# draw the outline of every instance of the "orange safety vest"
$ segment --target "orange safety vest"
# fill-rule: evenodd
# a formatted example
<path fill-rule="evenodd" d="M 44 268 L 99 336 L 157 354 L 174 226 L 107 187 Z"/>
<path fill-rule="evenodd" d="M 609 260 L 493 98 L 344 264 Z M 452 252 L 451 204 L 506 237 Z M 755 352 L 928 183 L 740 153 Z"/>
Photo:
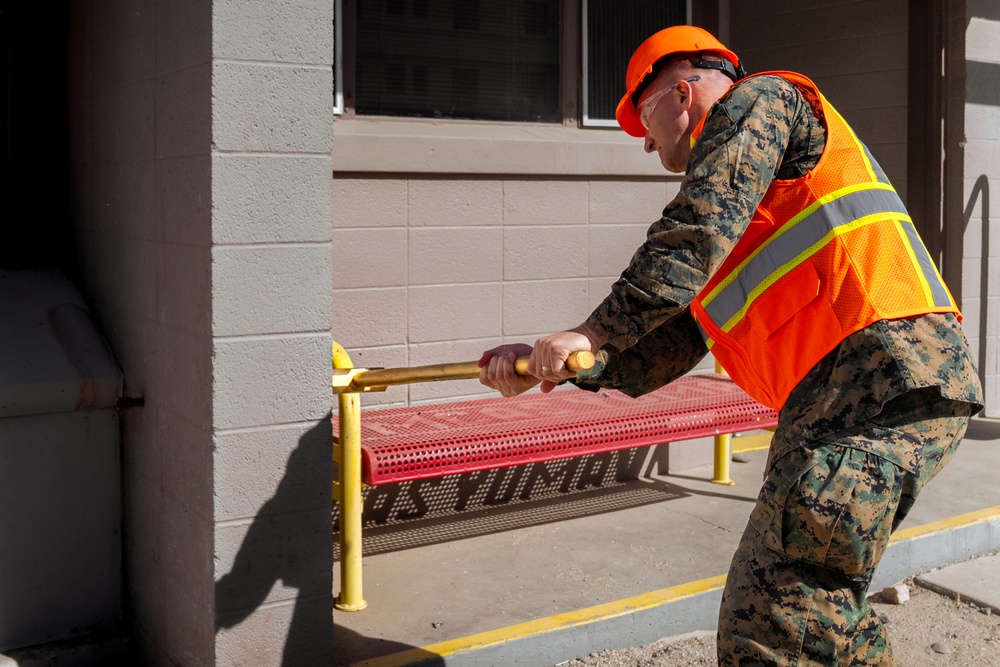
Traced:
<path fill-rule="evenodd" d="M 919 237 L 904 204 L 869 151 L 809 78 L 785 71 L 761 73 L 781 76 L 801 89 L 827 126 L 825 150 L 814 169 L 799 179 L 773 181 L 739 242 L 690 307 L 714 356 L 737 384 L 762 404 L 780 410 L 793 389 L 817 363 L 849 335 L 883 319 L 896 319 L 928 313 L 959 312 L 956 304 Z M 691 135 L 696 139 L 705 121 Z"/>

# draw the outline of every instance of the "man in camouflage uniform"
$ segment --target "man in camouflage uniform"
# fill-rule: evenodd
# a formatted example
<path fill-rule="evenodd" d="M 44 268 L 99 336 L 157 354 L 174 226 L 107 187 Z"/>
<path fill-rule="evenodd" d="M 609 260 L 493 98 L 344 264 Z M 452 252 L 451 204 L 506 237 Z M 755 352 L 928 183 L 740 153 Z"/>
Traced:
<path fill-rule="evenodd" d="M 719 665 L 894 665 L 885 632 L 866 599 L 869 583 L 890 536 L 908 512 L 921 489 L 953 455 L 971 416 L 982 407 L 981 389 L 959 320 L 952 313 L 935 313 L 877 322 L 848 336 L 797 384 L 781 410 L 762 489 L 731 565 L 720 611 L 718 641 Z M 580 327 L 539 339 L 534 347 L 505 345 L 483 354 L 481 382 L 511 396 L 540 383 L 544 392 L 571 377 L 562 364 L 575 349 L 603 350 L 606 359 L 580 387 L 611 387 L 635 396 L 654 390 L 693 369 L 708 351 L 689 306 L 744 233 L 759 202 L 775 179 L 798 179 L 815 168 L 826 146 L 826 127 L 800 89 L 779 76 L 760 76 L 734 83 L 724 70 L 702 66 L 712 53 L 666 58 L 643 81 L 633 97 L 646 130 L 644 150 L 658 153 L 665 168 L 686 173 L 677 196 L 668 204 L 608 296 Z M 513 357 L 530 353 L 529 378 L 513 373 Z M 678 118 L 675 109 L 687 102 L 694 118 Z M 704 116 L 704 128 L 691 146 L 692 128 Z M 795 350 L 774 350 L 775 355 L 794 354 Z"/>

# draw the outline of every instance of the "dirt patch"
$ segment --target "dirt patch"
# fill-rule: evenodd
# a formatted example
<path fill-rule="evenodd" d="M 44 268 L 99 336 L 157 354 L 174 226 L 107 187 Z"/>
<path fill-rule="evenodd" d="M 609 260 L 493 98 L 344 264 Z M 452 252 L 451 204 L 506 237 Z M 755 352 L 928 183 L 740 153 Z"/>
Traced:
<path fill-rule="evenodd" d="M 899 605 L 874 602 L 873 606 L 885 623 L 899 667 L 951 666 L 956 667 L 1000 667 L 1000 615 L 964 602 L 943 596 L 909 582 L 910 599 Z M 560 663 L 560 667 L 715 667 L 716 662 L 714 633 L 699 633 L 685 637 L 663 640 L 646 646 L 602 652 Z"/>

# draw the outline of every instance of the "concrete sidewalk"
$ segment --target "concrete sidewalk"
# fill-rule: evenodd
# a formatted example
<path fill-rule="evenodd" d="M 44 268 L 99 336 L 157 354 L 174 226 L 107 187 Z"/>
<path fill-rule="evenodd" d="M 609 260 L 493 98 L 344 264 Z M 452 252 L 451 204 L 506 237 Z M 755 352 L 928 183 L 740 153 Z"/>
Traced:
<path fill-rule="evenodd" d="M 594 651 L 644 644 L 666 637 L 714 627 L 724 576 L 759 489 L 767 451 L 757 450 L 744 453 L 749 462 L 732 464 L 735 486 L 712 485 L 710 466 L 671 476 L 648 474 L 640 479 L 569 494 L 371 528 L 365 531 L 364 594 L 369 606 L 361 612 L 336 612 L 334 618 L 338 664 L 383 667 L 423 663 L 437 665 L 550 665 Z M 971 559 L 1000 550 L 1000 487 L 994 479 L 1000 466 L 1000 421 L 975 420 L 954 460 L 928 485 L 886 553 L 872 587 L 874 591 L 910 576 L 957 563 L 926 575 L 921 579 L 971 600 L 996 587 L 1000 566 L 996 558 Z M 412 496 L 432 497 L 446 485 L 410 492 Z M 503 477 L 492 480 L 494 495 L 503 495 Z M 982 599 L 982 604 L 1000 607 L 1000 599 Z"/>

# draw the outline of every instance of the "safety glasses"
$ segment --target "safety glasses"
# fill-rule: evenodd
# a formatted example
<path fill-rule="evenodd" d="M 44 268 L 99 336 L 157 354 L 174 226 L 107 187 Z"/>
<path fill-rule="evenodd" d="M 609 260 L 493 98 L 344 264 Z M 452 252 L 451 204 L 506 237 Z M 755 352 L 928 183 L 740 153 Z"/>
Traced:
<path fill-rule="evenodd" d="M 641 124 L 648 132 L 650 119 L 656 105 L 660 99 L 675 88 L 680 82 L 679 80 L 668 88 L 651 95 L 643 102 L 639 106 L 638 113 Z M 686 82 L 695 82 L 700 80 L 700 76 L 693 76 L 682 80 Z"/>

